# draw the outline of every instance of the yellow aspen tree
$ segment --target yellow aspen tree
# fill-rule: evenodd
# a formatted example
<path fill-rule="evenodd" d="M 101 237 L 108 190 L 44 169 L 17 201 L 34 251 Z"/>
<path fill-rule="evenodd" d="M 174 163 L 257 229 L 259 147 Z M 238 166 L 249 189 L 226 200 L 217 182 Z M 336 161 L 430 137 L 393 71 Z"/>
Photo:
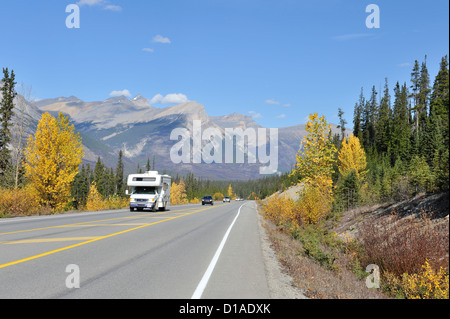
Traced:
<path fill-rule="evenodd" d="M 187 196 L 186 193 L 186 189 L 185 184 L 183 180 L 181 180 L 178 185 L 174 182 L 172 183 L 171 190 L 171 203 L 174 205 L 187 204 L 188 202 Z"/>
<path fill-rule="evenodd" d="M 319 117 L 317 113 L 309 115 L 309 120 L 304 127 L 307 133 L 302 142 L 302 146 L 297 155 L 297 162 L 291 174 L 302 177 L 300 181 L 303 185 L 298 203 L 300 211 L 301 219 L 306 223 L 317 223 L 320 219 L 328 214 L 331 210 L 333 198 L 333 184 L 332 180 L 333 166 L 337 150 L 331 140 L 330 135 L 331 125 L 328 124 L 324 116 Z"/>
<path fill-rule="evenodd" d="M 55 210 L 59 211 L 67 204 L 70 197 L 71 184 L 78 172 L 78 168 L 82 161 L 84 154 L 80 135 L 74 131 L 74 126 L 69 124 L 69 120 L 61 112 L 57 119 L 48 113 L 44 113 L 38 124 L 36 132 L 34 136 L 30 135 L 24 152 L 25 156 L 25 174 L 31 185 L 35 190 L 38 197 L 40 205 L 48 206 Z"/>
<path fill-rule="evenodd" d="M 173 182 L 172 183 L 170 193 L 170 200 L 172 205 L 178 205 L 179 203 L 179 196 L 180 198 L 179 192 L 179 188 L 177 183 Z"/>
<path fill-rule="evenodd" d="M 179 189 L 180 197 L 180 204 L 187 204 L 189 201 L 187 197 L 186 190 L 186 188 L 184 180 L 182 179 L 178 185 Z"/>
<path fill-rule="evenodd" d="M 104 208 L 104 203 L 103 199 L 101 195 L 98 191 L 95 182 L 92 182 L 92 183 L 89 190 L 88 196 L 86 202 L 86 210 L 91 211 L 96 211 L 100 210 Z"/>
<path fill-rule="evenodd" d="M 228 190 L 228 195 L 231 199 L 233 196 L 233 190 L 231 185 L 230 183 Z"/>
<path fill-rule="evenodd" d="M 335 157 L 336 149 L 329 136 L 331 125 L 328 124 L 324 116 L 318 117 L 317 113 L 309 115 L 309 120 L 304 127 L 307 133 L 302 142 L 302 146 L 297 155 L 297 162 L 292 172 L 294 174 L 302 176 L 301 183 L 307 185 L 324 187 L 331 195 L 332 189 L 332 182 L 333 164 L 335 161 Z"/>
<path fill-rule="evenodd" d="M 339 164 L 338 168 L 340 173 L 344 177 L 348 175 L 354 169 L 356 173 L 359 180 L 363 180 L 368 172 L 366 169 L 367 164 L 365 152 L 360 143 L 359 138 L 354 136 L 355 135 L 350 135 L 347 139 L 344 137 L 340 151 L 338 156 Z"/>

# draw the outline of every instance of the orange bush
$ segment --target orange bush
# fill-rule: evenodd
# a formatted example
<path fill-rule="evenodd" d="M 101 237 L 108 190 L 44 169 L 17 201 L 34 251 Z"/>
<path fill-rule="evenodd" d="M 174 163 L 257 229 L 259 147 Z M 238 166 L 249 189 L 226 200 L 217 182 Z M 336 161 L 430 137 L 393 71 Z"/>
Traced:
<path fill-rule="evenodd" d="M 26 187 L 22 189 L 0 189 L 0 217 L 7 217 L 24 216 L 46 214 L 50 213 L 50 211 L 40 206 L 38 197 L 35 191 L 30 187 Z"/>

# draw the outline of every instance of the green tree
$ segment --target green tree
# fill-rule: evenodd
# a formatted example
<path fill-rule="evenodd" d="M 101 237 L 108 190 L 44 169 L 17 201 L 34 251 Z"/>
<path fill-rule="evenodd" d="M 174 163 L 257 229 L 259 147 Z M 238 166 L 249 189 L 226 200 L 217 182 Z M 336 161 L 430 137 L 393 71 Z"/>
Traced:
<path fill-rule="evenodd" d="M 417 100 L 418 104 L 417 105 L 418 114 L 419 128 L 422 132 L 425 130 L 426 121 L 428 112 L 428 104 L 430 92 L 431 92 L 430 87 L 430 82 L 429 75 L 426 63 L 426 56 L 425 57 L 425 61 L 422 62 L 419 81 L 419 90 Z"/>
<path fill-rule="evenodd" d="M 363 88 L 361 88 L 361 94 L 360 92 L 359 102 L 355 104 L 354 112 L 353 125 L 353 136 L 358 137 L 361 141 L 363 140 L 362 131 L 362 116 L 365 104 L 365 100 L 363 92 Z"/>
<path fill-rule="evenodd" d="M 430 114 L 439 118 L 443 138 L 443 142 L 448 150 L 449 144 L 449 82 L 448 55 L 442 58 L 440 65 L 440 69 L 437 75 L 436 75 L 430 99 Z"/>
<path fill-rule="evenodd" d="M 408 102 L 408 95 L 406 82 L 401 88 L 398 81 L 394 89 L 395 97 L 393 108 L 392 120 L 393 126 L 392 125 L 391 144 L 392 149 L 391 156 L 391 163 L 394 163 L 398 159 L 409 161 L 411 157 L 410 153 L 411 149 L 411 129 L 409 120 L 410 116 Z"/>
<path fill-rule="evenodd" d="M 124 174 L 123 153 L 120 149 L 119 154 L 118 161 L 115 174 L 115 193 L 119 195 L 120 196 L 124 196 L 125 189 Z"/>
<path fill-rule="evenodd" d="M 16 83 L 15 80 L 15 75 L 12 69 L 10 74 L 8 68 L 3 68 L 3 74 L 4 76 L 2 80 L 3 85 L 1 89 L 2 95 L 2 99 L 0 103 L 0 172 L 0 176 L 5 175 L 10 168 L 11 161 L 11 156 L 9 148 L 8 150 L 8 145 L 11 141 L 11 135 L 10 128 L 12 124 L 11 119 L 13 114 L 14 102 L 14 98 L 16 95 L 14 88 Z"/>
<path fill-rule="evenodd" d="M 416 155 L 411 161 L 409 169 L 409 173 L 411 177 L 410 181 L 416 192 L 424 191 L 428 190 L 432 176 L 430 168 L 426 161 L 424 157 L 420 157 Z"/>
<path fill-rule="evenodd" d="M 388 81 L 386 77 L 385 81 L 384 94 L 382 98 L 380 103 L 376 125 L 376 136 L 375 136 L 377 152 L 379 153 L 387 153 L 390 151 L 391 135 L 391 120 L 392 116 L 391 101 L 391 97 L 389 92 Z"/>
<path fill-rule="evenodd" d="M 413 102 L 412 109 L 414 112 L 414 127 L 416 131 L 418 130 L 419 126 L 419 115 L 418 100 L 420 85 L 420 68 L 418 60 L 415 60 L 414 66 L 411 73 L 411 85 L 410 87 L 412 91 L 411 95 L 408 97 L 411 97 Z"/>
<path fill-rule="evenodd" d="M 105 185 L 106 187 L 107 176 L 105 173 L 105 166 L 102 162 L 100 157 L 98 157 L 94 170 L 94 178 L 93 180 L 96 186 L 97 191 L 102 195 L 105 196 L 106 190 Z"/>
<path fill-rule="evenodd" d="M 337 186 L 336 190 L 337 196 L 336 205 L 341 208 L 350 209 L 358 205 L 362 201 L 361 186 L 362 185 L 355 170 L 351 170 L 346 176 L 341 179 Z"/>
<path fill-rule="evenodd" d="M 377 92 L 375 86 L 373 86 L 372 91 L 371 98 L 366 102 L 363 111 L 362 128 L 362 132 L 363 140 L 362 138 L 363 145 L 366 151 L 370 151 L 372 152 L 375 148 L 375 134 L 377 113 L 378 109 L 377 96 Z"/>
<path fill-rule="evenodd" d="M 344 118 L 343 116 L 344 114 L 343 110 L 340 108 L 338 108 L 338 111 L 339 125 L 337 125 L 337 128 L 341 130 L 340 142 L 341 141 L 345 138 L 345 133 L 346 129 L 345 124 L 346 126 L 347 122 Z"/>
<path fill-rule="evenodd" d="M 86 203 L 86 199 L 89 192 L 90 181 L 89 180 L 89 172 L 86 168 L 84 164 L 82 164 L 80 172 L 76 175 L 72 184 L 71 191 L 72 189 L 72 197 L 74 200 L 76 204 L 76 208 L 78 208 L 85 205 Z"/>

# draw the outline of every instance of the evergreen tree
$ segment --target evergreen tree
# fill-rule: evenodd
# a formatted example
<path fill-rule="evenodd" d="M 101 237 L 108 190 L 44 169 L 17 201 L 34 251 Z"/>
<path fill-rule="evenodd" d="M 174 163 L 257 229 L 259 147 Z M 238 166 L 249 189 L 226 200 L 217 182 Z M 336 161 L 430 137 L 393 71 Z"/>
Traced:
<path fill-rule="evenodd" d="M 96 186 L 96 188 L 100 194 L 105 195 L 105 190 L 106 192 L 105 185 L 106 178 L 105 173 L 105 167 L 103 163 L 101 161 L 100 157 L 98 157 L 94 170 L 94 178 L 93 180 Z"/>
<path fill-rule="evenodd" d="M 362 128 L 362 120 L 363 112 L 365 104 L 365 100 L 363 92 L 363 88 L 361 88 L 361 94 L 360 92 L 359 102 L 355 104 L 354 114 L 353 125 L 353 135 L 363 141 Z"/>
<path fill-rule="evenodd" d="M 72 198 L 74 199 L 76 207 L 74 208 L 79 208 L 85 205 L 86 204 L 86 200 L 89 190 L 89 184 L 90 186 L 88 171 L 85 166 L 86 165 L 82 164 L 80 172 L 76 175 L 71 187 L 72 193 Z"/>
<path fill-rule="evenodd" d="M 417 108 L 418 102 L 418 98 L 419 94 L 418 94 L 420 86 L 420 70 L 419 63 L 416 59 L 415 62 L 413 69 L 411 73 L 411 81 L 412 85 L 410 87 L 412 91 L 411 95 L 408 97 L 411 97 L 413 102 L 412 103 L 412 109 L 414 113 L 414 127 L 416 131 L 417 131 L 419 127 L 419 123 L 418 106 Z"/>
<path fill-rule="evenodd" d="M 392 114 L 391 105 L 391 99 L 389 91 L 388 81 L 386 77 L 385 82 L 384 94 L 381 101 L 378 114 L 378 118 L 376 124 L 376 136 L 375 136 L 377 152 L 380 153 L 386 153 L 390 150 L 391 134 L 391 118 Z"/>
<path fill-rule="evenodd" d="M 339 125 L 337 125 L 337 128 L 341 130 L 341 134 L 340 141 L 342 141 L 345 137 L 345 133 L 346 129 L 345 124 L 346 126 L 347 122 L 343 117 L 344 113 L 342 109 L 340 108 L 338 108 L 338 111 Z"/>
<path fill-rule="evenodd" d="M 409 161 L 411 146 L 410 147 L 411 132 L 409 120 L 408 93 L 406 83 L 400 88 L 398 81 L 394 89 L 395 97 L 393 109 L 392 120 L 393 124 L 392 129 L 391 146 L 392 144 L 391 161 L 393 164 L 398 159 Z"/>
<path fill-rule="evenodd" d="M 2 80 L 3 85 L 1 89 L 2 95 L 2 99 L 0 103 L 0 172 L 0 176 L 4 175 L 9 167 L 11 158 L 10 150 L 8 149 L 8 145 L 11 141 L 11 137 L 10 126 L 12 125 L 11 120 L 13 114 L 14 102 L 14 98 L 16 95 L 14 88 L 16 83 L 15 80 L 15 75 L 12 69 L 10 74 L 8 68 L 3 68 L 3 72 L 4 76 Z"/>
<path fill-rule="evenodd" d="M 362 128 L 363 142 L 364 148 L 368 151 L 373 151 L 375 148 L 375 132 L 377 113 L 378 108 L 377 97 L 377 92 L 375 86 L 372 86 L 372 92 L 371 97 L 369 101 L 366 101 L 363 112 Z"/>
<path fill-rule="evenodd" d="M 125 189 L 124 174 L 123 153 L 121 149 L 119 152 L 118 163 L 116 168 L 115 177 L 115 194 L 117 194 L 120 196 L 124 196 Z"/>
<path fill-rule="evenodd" d="M 336 205 L 341 208 L 350 209 L 354 207 L 359 204 L 362 200 L 361 186 L 361 182 L 359 179 L 355 170 L 352 170 L 338 183 L 336 191 L 337 198 L 336 200 L 337 204 Z"/>
<path fill-rule="evenodd" d="M 443 143 L 445 144 L 448 150 L 449 144 L 449 70 L 448 55 L 442 58 L 440 65 L 440 69 L 435 79 L 430 99 L 430 116 L 432 115 L 438 117 L 441 123 L 441 127 L 443 139 Z"/>
<path fill-rule="evenodd" d="M 423 132 L 425 129 L 428 111 L 428 104 L 429 96 L 431 91 L 430 88 L 430 84 L 429 75 L 426 63 L 426 55 L 425 57 L 425 61 L 422 63 L 421 68 L 419 82 L 419 90 L 417 98 L 417 106 L 419 129 Z"/>

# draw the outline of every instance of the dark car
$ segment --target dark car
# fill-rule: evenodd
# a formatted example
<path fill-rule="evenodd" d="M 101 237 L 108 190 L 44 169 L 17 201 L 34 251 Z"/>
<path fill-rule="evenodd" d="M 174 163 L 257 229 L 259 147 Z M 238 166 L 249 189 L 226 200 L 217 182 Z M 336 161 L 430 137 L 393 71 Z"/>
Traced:
<path fill-rule="evenodd" d="M 214 204 L 213 197 L 210 195 L 205 195 L 202 199 L 202 205 L 209 204 L 213 205 Z"/>

